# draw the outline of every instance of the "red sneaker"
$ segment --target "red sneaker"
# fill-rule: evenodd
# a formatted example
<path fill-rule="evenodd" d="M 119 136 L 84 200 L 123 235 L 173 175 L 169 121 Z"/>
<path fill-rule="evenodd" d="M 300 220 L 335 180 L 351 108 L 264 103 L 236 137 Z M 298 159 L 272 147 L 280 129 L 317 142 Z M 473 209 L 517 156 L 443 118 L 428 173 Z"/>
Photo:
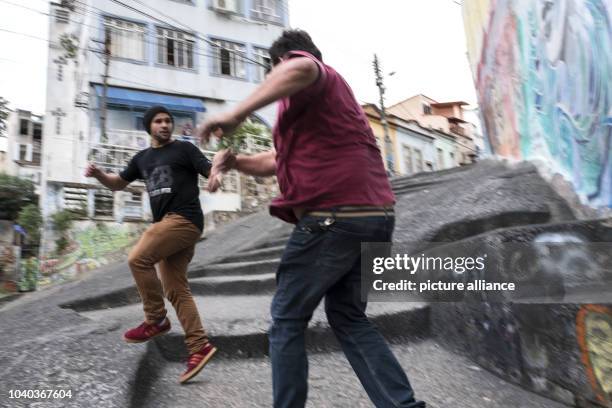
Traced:
<path fill-rule="evenodd" d="M 195 353 L 191 354 L 188 361 L 187 370 L 180 376 L 179 382 L 182 384 L 186 382 L 198 374 L 204 367 L 217 350 L 211 343 L 208 343 L 203 346 L 201 350 Z"/>
<path fill-rule="evenodd" d="M 148 324 L 144 322 L 137 327 L 129 330 L 124 333 L 124 340 L 129 343 L 140 343 L 145 342 L 149 340 L 154 337 L 162 335 L 168 332 L 171 328 L 169 319 L 165 318 L 163 322 L 159 324 Z"/>

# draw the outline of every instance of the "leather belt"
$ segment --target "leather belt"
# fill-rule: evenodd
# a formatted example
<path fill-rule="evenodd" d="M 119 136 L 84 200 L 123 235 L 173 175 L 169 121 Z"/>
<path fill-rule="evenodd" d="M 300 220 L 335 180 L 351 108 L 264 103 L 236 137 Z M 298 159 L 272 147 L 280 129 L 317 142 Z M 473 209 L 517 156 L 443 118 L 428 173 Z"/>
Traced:
<path fill-rule="evenodd" d="M 304 215 L 327 217 L 359 217 L 382 216 L 394 216 L 394 208 L 391 206 L 344 206 L 338 208 L 307 211 Z"/>

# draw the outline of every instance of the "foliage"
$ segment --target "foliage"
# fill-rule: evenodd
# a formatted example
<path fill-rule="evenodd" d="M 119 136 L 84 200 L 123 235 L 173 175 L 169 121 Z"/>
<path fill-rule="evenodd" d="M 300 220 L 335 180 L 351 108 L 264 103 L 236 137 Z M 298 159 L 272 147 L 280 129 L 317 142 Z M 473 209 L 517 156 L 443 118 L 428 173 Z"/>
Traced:
<path fill-rule="evenodd" d="M 261 140 L 267 141 L 267 146 L 270 146 L 269 138 L 267 137 L 268 129 L 263 125 L 247 120 L 232 134 L 224 137 L 220 139 L 217 147 L 219 150 L 228 148 L 237 153 L 244 151 L 247 146 L 247 140 L 249 136 L 255 137 Z"/>
<path fill-rule="evenodd" d="M 27 242 L 38 247 L 40 240 L 40 232 L 43 221 L 39 207 L 34 204 L 29 204 L 22 208 L 18 215 L 17 222 L 27 233 Z"/>
<path fill-rule="evenodd" d="M 20 210 L 28 204 L 35 204 L 37 200 L 33 183 L 29 180 L 8 175 L 4 173 L 0 173 L 0 202 L 3 204 L 0 207 L 0 219 L 12 220 L 16 219 Z"/>
<path fill-rule="evenodd" d="M 60 5 L 60 7 L 69 9 L 71 11 L 75 11 L 75 0 L 61 0 Z"/>
<path fill-rule="evenodd" d="M 78 38 L 73 34 L 69 34 L 65 33 L 60 36 L 59 41 L 61 46 L 65 51 L 64 57 L 68 59 L 74 59 L 78 55 L 79 43 Z"/>
<path fill-rule="evenodd" d="M 36 257 L 32 256 L 22 261 L 22 278 L 19 284 L 19 291 L 31 291 L 35 290 L 37 285 L 39 265 Z"/>
<path fill-rule="evenodd" d="M 56 252 L 59 254 L 63 252 L 68 246 L 70 241 L 69 242 L 68 232 L 72 226 L 74 221 L 77 217 L 76 218 L 75 213 L 68 209 L 64 209 L 60 211 L 55 213 L 51 216 L 53 228 L 57 233 L 58 237 L 56 241 Z"/>

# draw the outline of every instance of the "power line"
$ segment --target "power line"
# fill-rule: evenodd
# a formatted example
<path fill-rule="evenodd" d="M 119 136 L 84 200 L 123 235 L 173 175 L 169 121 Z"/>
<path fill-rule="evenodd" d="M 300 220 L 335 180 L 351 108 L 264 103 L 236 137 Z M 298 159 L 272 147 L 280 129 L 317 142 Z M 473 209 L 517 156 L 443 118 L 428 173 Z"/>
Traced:
<path fill-rule="evenodd" d="M 51 16 L 51 14 L 47 13 L 21 5 L 9 2 L 5 0 L 0 0 L 0 1 L 11 5 L 42 14 L 47 16 Z M 207 54 L 193 50 L 191 54 L 210 58 L 222 60 L 221 56 Z M 72 23 L 77 24 L 88 27 L 98 30 L 101 27 L 70 19 L 69 20 Z M 90 13 L 96 16 L 100 14 L 87 10 L 83 10 L 88 14 L 84 14 L 75 10 L 75 13 L 85 17 Z M 139 40 L 146 44 L 158 45 L 157 41 L 152 41 L 145 38 Z M 239 56 L 241 61 L 246 63 L 253 64 L 252 62 L 248 60 L 243 56 L 239 52 L 237 55 Z M 27 36 L 29 35 L 25 33 L 20 33 L 14 32 L 16 34 Z M 51 41 L 38 37 L 37 39 L 48 41 Z M 102 53 L 102 50 L 96 50 L 97 53 Z"/>
<path fill-rule="evenodd" d="M 237 54 L 247 61 L 260 66 L 267 68 L 266 64 L 251 59 L 242 55 L 240 52 L 221 46 L 205 37 L 201 33 L 186 25 L 150 6 L 146 6 L 150 9 L 169 19 L 174 22 L 183 26 L 183 28 L 178 27 L 148 13 L 142 11 L 119 0 L 109 0 L 128 9 L 148 17 L 163 24 L 169 25 L 174 28 L 183 31 L 189 31 L 195 34 L 196 37 L 212 46 L 220 48 L 230 53 Z"/>
<path fill-rule="evenodd" d="M 170 24 L 163 20 L 135 8 L 117 0 L 109 0 L 138 13 L 153 19 L 161 23 L 182 31 L 191 31 L 199 39 L 217 48 L 225 50 L 239 57 L 242 62 L 260 66 L 264 68 L 268 68 L 266 65 L 258 61 L 252 59 L 242 54 L 242 52 L 230 49 L 222 46 L 206 38 L 200 33 L 190 27 L 183 24 L 177 20 L 167 15 L 152 7 L 138 1 L 139 0 L 133 0 L 140 4 L 181 25 L 185 28 L 181 28 L 174 25 Z M 74 0 L 84 8 L 83 12 L 98 16 L 106 17 L 106 12 L 103 10 L 94 6 L 90 6 L 78 0 Z M 206 54 L 192 50 L 192 54 L 208 57 L 220 59 L 220 57 L 208 54 Z M 158 45 L 156 41 L 151 41 L 145 38 L 142 41 L 147 44 Z M 75 22 L 95 29 L 99 29 L 99 27 L 85 24 L 86 23 Z M 95 12 L 86 8 L 87 7 L 93 8 L 100 11 L 99 12 Z M 77 13 L 83 15 L 85 14 Z"/>
<path fill-rule="evenodd" d="M 0 2 L 8 4 L 13 6 L 18 7 L 32 11 L 48 16 L 49 14 L 43 11 L 36 9 L 32 8 L 22 5 L 8 1 L 4 0 L 0 0 Z"/>
<path fill-rule="evenodd" d="M 40 40 L 51 44 L 57 46 L 62 46 L 48 39 L 31 35 L 26 33 L 18 32 L 2 28 L 0 28 L 0 32 L 5 32 L 17 35 L 19 35 L 33 39 Z M 84 50 L 96 53 L 100 53 L 101 51 L 89 48 L 77 47 L 77 49 L 82 50 Z"/>

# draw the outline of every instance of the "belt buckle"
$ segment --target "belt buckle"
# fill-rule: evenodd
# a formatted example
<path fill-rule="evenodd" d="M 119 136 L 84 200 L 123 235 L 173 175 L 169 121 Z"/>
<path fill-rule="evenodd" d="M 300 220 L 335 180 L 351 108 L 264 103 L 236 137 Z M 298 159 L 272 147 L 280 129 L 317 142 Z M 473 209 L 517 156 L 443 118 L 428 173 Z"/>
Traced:
<path fill-rule="evenodd" d="M 335 219 L 332 217 L 327 217 L 322 223 L 323 226 L 328 227 L 333 224 L 335 223 Z"/>
<path fill-rule="evenodd" d="M 330 226 L 335 223 L 335 218 L 333 217 L 328 217 L 318 223 L 320 228 L 323 230 L 327 230 L 329 227 Z"/>

